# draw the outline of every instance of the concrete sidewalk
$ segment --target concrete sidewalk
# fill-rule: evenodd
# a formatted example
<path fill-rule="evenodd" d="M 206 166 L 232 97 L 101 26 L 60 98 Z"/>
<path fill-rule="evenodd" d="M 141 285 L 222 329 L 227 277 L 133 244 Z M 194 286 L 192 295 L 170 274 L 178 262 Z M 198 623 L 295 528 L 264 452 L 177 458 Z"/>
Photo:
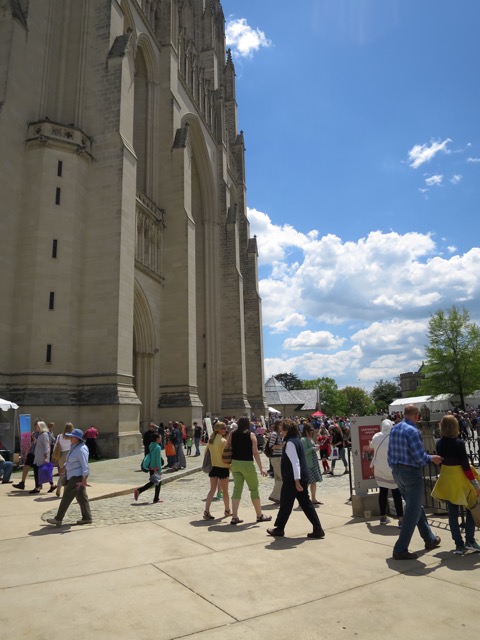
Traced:
<path fill-rule="evenodd" d="M 0 628 L 6 637 L 41 639 L 73 638 L 168 639 L 188 637 L 193 640 L 340 638 L 403 638 L 410 633 L 426 639 L 449 640 L 456 634 L 474 638 L 478 632 L 480 584 L 476 570 L 480 564 L 480 554 L 472 553 L 462 557 L 453 556 L 453 543 L 444 519 L 430 520 L 442 540 L 441 548 L 424 553 L 422 540 L 416 534 L 410 549 L 421 553 L 419 560 L 398 562 L 391 559 L 392 545 L 399 532 L 394 522 L 387 526 L 352 518 L 344 478 L 334 477 L 319 484 L 319 498 L 325 503 L 318 510 L 327 537 L 322 541 L 305 538 L 311 527 L 301 511 L 294 509 L 284 539 L 271 539 L 265 531 L 269 524 L 256 524 L 253 509 L 244 491 L 240 514 L 244 523 L 233 528 L 225 518 L 205 522 L 202 518 L 202 500 L 208 491 L 208 479 L 204 474 L 184 475 L 201 463 L 201 458 L 187 460 L 187 471 L 175 474 L 176 481 L 162 487 L 163 505 L 133 503 L 131 490 L 148 477 L 137 470 L 142 456 L 130 458 L 92 463 L 90 497 L 103 499 L 91 503 L 98 516 L 111 510 L 125 514 L 125 524 L 102 524 L 95 514 L 95 526 L 50 527 L 41 519 L 59 503 L 51 494 L 36 496 L 12 490 L 11 485 L 0 485 L 0 548 L 3 560 L 0 581 Z M 275 515 L 275 509 L 265 498 L 271 487 L 270 479 L 260 484 L 265 513 Z M 212 512 L 222 515 L 223 503 L 214 503 Z"/>

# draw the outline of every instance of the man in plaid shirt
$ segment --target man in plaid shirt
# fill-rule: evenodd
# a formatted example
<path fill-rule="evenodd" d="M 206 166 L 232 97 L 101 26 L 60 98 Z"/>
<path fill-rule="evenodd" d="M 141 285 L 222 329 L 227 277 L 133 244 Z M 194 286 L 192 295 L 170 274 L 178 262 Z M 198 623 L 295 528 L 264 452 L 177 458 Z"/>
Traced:
<path fill-rule="evenodd" d="M 425 549 L 430 550 L 438 546 L 441 541 L 440 536 L 435 536 L 428 524 L 422 504 L 422 498 L 424 490 L 424 484 L 422 468 L 431 462 L 441 465 L 442 459 L 439 455 L 428 455 L 424 448 L 421 436 L 416 424 L 420 418 L 420 413 L 416 405 L 407 405 L 404 410 L 404 419 L 392 428 L 389 439 L 388 454 L 388 463 L 392 470 L 393 477 L 406 503 L 400 534 L 393 550 L 393 558 L 400 560 L 417 559 L 417 554 L 408 552 L 408 548 L 416 526 L 425 543 Z"/>

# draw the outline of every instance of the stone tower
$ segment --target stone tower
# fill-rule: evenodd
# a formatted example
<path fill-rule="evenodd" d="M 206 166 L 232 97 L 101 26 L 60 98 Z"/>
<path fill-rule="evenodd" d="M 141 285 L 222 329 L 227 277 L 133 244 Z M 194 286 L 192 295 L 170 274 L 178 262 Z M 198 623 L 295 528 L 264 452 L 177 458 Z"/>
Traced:
<path fill-rule="evenodd" d="M 246 214 L 244 133 L 238 131 L 234 64 L 225 48 L 224 17 L 220 0 L 0 0 L 0 137 L 2 141 L 0 221 L 2 244 L 0 263 L 0 395 L 20 404 L 20 411 L 57 422 L 60 428 L 67 419 L 83 429 L 94 423 L 101 433 L 104 453 L 124 456 L 136 449 L 145 423 L 181 419 L 188 423 L 208 415 L 264 414 L 263 362 L 256 240 L 251 238 Z"/>

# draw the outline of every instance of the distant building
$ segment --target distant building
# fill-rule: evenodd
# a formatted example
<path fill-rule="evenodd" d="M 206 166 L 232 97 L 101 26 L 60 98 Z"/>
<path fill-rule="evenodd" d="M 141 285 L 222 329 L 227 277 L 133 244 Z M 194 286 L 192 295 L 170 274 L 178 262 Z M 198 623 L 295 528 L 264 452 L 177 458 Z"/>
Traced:
<path fill-rule="evenodd" d="M 424 368 L 424 364 L 423 362 L 419 369 L 416 373 L 408 372 L 400 374 L 400 385 L 402 394 L 402 398 L 412 397 L 416 395 L 417 390 L 425 376 L 422 372 Z"/>
<path fill-rule="evenodd" d="M 280 412 L 283 417 L 296 416 L 303 417 L 307 417 L 319 409 L 319 401 L 318 390 L 287 390 L 282 383 L 273 376 L 265 383 L 265 399 L 268 406 L 273 408 Z"/>

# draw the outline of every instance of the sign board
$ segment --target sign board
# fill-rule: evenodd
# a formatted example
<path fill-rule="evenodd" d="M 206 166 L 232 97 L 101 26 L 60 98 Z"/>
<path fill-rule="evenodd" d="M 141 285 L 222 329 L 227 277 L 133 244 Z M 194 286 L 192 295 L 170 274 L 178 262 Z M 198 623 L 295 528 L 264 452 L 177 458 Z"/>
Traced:
<path fill-rule="evenodd" d="M 378 488 L 370 465 L 371 457 L 367 450 L 374 434 L 380 430 L 380 426 L 385 416 L 377 415 L 372 416 L 350 417 L 351 430 L 353 478 L 353 487 L 356 495 L 367 495 L 369 489 Z"/>
<path fill-rule="evenodd" d="M 28 414 L 19 414 L 20 440 L 20 444 L 21 458 L 23 464 L 30 449 L 31 443 L 31 416 Z"/>
<path fill-rule="evenodd" d="M 208 437 L 209 439 L 213 432 L 213 428 L 211 420 L 208 416 L 206 419 L 205 417 L 203 421 L 204 423 L 205 428 L 206 427 Z"/>

